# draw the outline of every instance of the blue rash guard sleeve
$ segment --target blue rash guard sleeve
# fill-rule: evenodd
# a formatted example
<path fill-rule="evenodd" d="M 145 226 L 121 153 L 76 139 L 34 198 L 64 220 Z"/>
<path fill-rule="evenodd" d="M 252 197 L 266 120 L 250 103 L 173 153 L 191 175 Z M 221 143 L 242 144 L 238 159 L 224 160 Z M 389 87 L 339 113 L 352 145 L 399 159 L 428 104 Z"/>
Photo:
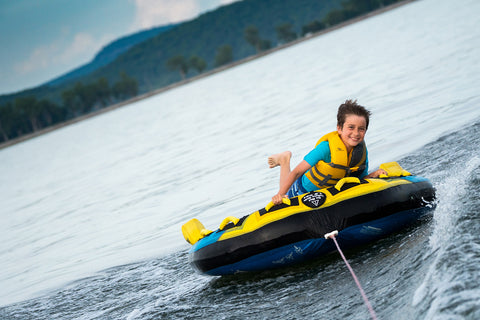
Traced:
<path fill-rule="evenodd" d="M 327 162 L 327 163 L 331 161 L 330 147 L 328 141 L 323 141 L 319 144 L 305 156 L 303 160 L 305 160 L 309 165 L 313 167 L 317 162 L 322 161 Z M 308 191 L 313 191 L 318 189 L 304 174 L 301 179 L 303 188 Z M 359 177 L 361 178 L 365 177 L 368 173 L 368 165 L 369 167 L 368 158 L 368 149 L 366 152 L 366 159 L 365 168 Z"/>
<path fill-rule="evenodd" d="M 330 152 L 329 143 L 328 141 L 323 141 L 319 144 L 304 157 L 304 160 L 311 166 L 313 166 L 320 161 L 329 162 L 331 161 L 331 156 Z"/>

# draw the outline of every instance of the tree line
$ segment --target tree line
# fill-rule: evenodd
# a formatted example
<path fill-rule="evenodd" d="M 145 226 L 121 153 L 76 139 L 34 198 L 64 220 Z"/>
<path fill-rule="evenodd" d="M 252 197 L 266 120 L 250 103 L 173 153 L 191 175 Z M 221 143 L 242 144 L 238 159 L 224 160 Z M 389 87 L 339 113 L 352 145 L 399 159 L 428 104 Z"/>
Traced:
<path fill-rule="evenodd" d="M 331 10 L 322 20 L 314 20 L 307 24 L 301 27 L 300 35 L 297 34 L 292 23 L 287 22 L 280 24 L 275 27 L 276 35 L 278 44 L 286 44 L 299 38 L 307 36 L 344 22 L 387 5 L 393 4 L 402 0 L 349 0 L 342 3 L 342 8 Z M 207 62 L 202 58 L 197 55 L 192 55 L 188 60 L 184 55 L 178 54 L 167 60 L 166 65 L 169 70 L 179 72 L 182 80 L 186 78 L 189 70 L 195 69 L 197 73 L 201 73 L 207 69 Z M 271 49 L 273 41 L 261 38 L 259 30 L 255 25 L 249 25 L 244 30 L 244 38 L 248 44 L 255 48 L 256 53 Z M 217 50 L 214 60 L 214 67 L 219 67 L 234 61 L 232 45 L 221 45 Z"/>
<path fill-rule="evenodd" d="M 136 80 L 128 76 L 126 73 L 122 72 L 119 80 L 110 86 L 108 80 L 103 77 L 91 83 L 85 84 L 78 82 L 72 87 L 62 92 L 62 100 L 59 104 L 46 99 L 38 99 L 34 96 L 25 96 L 16 98 L 13 102 L 8 102 L 4 105 L 0 105 L 0 142 L 4 142 L 64 122 L 124 100 L 137 95 L 138 91 L 138 84 Z"/>
<path fill-rule="evenodd" d="M 167 60 L 166 65 L 169 70 L 179 72 L 182 79 L 186 79 L 188 71 L 194 69 L 198 73 L 202 73 L 207 67 L 207 62 L 202 58 L 197 55 L 192 55 L 188 60 L 184 55 L 178 54 Z M 249 44 L 255 48 L 257 53 L 270 49 L 272 46 L 271 41 L 261 38 L 257 27 L 253 25 L 246 26 L 244 33 L 244 38 Z M 214 59 L 214 67 L 219 67 L 234 61 L 233 50 L 232 45 L 223 45 L 218 47 Z M 288 23 L 277 26 L 277 38 L 282 42 L 285 43 L 295 40 L 297 37 L 296 33 L 292 31 L 293 25 Z"/>
<path fill-rule="evenodd" d="M 59 92 L 43 98 L 26 94 L 0 105 L 0 143 L 60 123 L 105 107 L 150 90 L 167 85 L 178 80 L 178 73 L 183 80 L 193 73 L 199 74 L 207 70 L 222 66 L 252 54 L 268 50 L 274 46 L 284 44 L 320 31 L 350 19 L 379 8 L 403 0 L 352 0 L 342 1 L 340 5 L 325 12 L 320 20 L 311 15 L 312 10 L 306 10 L 314 6 L 333 4 L 336 0 L 326 0 L 320 3 L 308 0 L 301 0 L 306 6 L 301 6 L 295 1 L 286 1 L 281 5 L 275 0 L 267 0 L 259 2 L 237 2 L 231 7 L 225 7 L 217 12 L 213 12 L 173 29 L 169 32 L 134 47 L 112 64 L 93 73 L 87 78 L 69 87 L 55 89 Z M 277 11 L 282 8 L 285 12 L 282 19 L 270 20 L 263 13 L 267 10 L 272 10 L 274 5 Z M 119 80 L 111 86 L 107 79 L 118 79 L 118 70 L 128 70 L 132 76 L 122 73 Z M 234 14 L 240 9 L 244 10 L 242 16 L 249 19 L 240 21 Z M 295 20 L 302 9 L 304 19 Z M 227 23 L 234 23 L 228 30 L 223 28 Z M 195 33 L 200 29 L 209 31 L 202 33 Z M 176 55 L 175 51 L 184 53 Z M 228 44 L 220 44 L 223 40 Z M 261 11 L 258 6 L 264 6 Z M 273 28 L 273 32 L 267 32 Z"/>

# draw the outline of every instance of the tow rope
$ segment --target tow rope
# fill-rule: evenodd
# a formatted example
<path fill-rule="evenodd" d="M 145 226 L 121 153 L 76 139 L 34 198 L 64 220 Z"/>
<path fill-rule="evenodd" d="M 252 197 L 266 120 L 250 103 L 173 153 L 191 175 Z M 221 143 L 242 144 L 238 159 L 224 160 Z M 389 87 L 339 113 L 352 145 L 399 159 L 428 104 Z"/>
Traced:
<path fill-rule="evenodd" d="M 372 319 L 377 320 L 377 318 L 375 312 L 366 295 L 359 281 L 352 268 L 345 257 L 335 237 L 336 236 L 338 235 L 338 231 L 336 229 L 335 231 L 328 233 L 324 235 L 325 239 L 332 239 L 334 242 L 340 254 L 343 259 L 353 278 L 359 289 L 363 299 L 369 311 L 372 318 Z"/>

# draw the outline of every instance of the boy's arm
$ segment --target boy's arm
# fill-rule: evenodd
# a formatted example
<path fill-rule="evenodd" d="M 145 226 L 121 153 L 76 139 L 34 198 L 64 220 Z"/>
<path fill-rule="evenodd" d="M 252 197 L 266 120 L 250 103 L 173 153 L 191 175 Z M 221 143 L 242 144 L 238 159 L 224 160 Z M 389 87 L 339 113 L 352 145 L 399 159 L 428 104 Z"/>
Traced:
<path fill-rule="evenodd" d="M 272 197 L 272 201 L 274 204 L 278 204 L 282 203 L 282 198 L 288 197 L 286 195 L 286 194 L 294 182 L 300 177 L 308 170 L 312 167 L 311 166 L 310 164 L 304 160 L 302 160 L 288 175 L 287 177 L 282 183 L 278 192 L 275 196 Z"/>

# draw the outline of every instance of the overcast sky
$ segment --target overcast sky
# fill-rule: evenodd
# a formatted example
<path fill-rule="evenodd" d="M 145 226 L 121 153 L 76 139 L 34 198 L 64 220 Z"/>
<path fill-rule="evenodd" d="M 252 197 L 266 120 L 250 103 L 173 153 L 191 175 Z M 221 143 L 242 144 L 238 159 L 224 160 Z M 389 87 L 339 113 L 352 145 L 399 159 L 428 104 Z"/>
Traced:
<path fill-rule="evenodd" d="M 120 37 L 145 29 L 191 19 L 202 13 L 239 0 L 0 0 L 0 94 L 10 93 L 37 86 L 88 62 L 108 43 Z"/>

